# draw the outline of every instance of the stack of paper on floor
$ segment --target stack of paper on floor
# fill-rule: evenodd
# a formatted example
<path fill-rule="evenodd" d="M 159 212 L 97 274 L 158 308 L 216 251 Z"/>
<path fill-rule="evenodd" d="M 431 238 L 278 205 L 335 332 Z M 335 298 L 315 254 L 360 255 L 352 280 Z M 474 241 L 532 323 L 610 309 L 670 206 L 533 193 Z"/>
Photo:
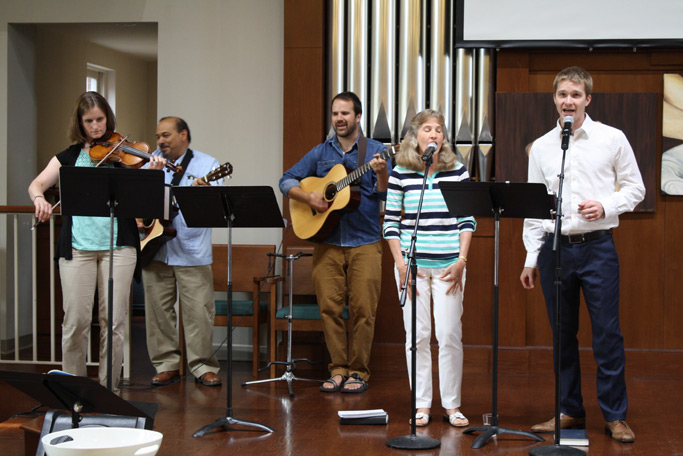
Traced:
<path fill-rule="evenodd" d="M 577 446 L 588 446 L 589 444 L 588 432 L 584 429 L 561 429 L 560 434 L 560 445 Z"/>
<path fill-rule="evenodd" d="M 382 409 L 374 409 L 372 410 L 360 410 L 338 411 L 339 420 L 340 424 L 356 424 L 363 425 L 361 424 L 374 425 L 386 425 L 388 422 L 388 413 Z"/>

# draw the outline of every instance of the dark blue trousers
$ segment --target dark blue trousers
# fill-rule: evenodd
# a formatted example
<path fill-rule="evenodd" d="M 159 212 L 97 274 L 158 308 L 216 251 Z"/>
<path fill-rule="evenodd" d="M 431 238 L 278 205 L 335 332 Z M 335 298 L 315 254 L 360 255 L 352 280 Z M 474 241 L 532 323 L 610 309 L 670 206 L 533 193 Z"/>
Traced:
<path fill-rule="evenodd" d="M 597 364 L 597 391 L 598 401 L 606 421 L 626 419 L 628 404 L 625 381 L 625 359 L 623 337 L 620 331 L 619 316 L 619 263 L 612 236 L 606 235 L 598 239 L 579 244 L 572 244 L 561 240 L 562 293 L 561 302 L 561 392 L 560 396 L 561 412 L 572 417 L 585 417 L 581 388 L 579 349 L 577 336 L 579 325 L 580 289 L 583 291 L 592 326 L 592 344 L 594 357 Z M 552 236 L 549 236 L 541 250 L 538 260 L 541 284 L 552 329 L 555 337 L 556 286 L 555 281 L 556 257 L 552 249 Z"/>

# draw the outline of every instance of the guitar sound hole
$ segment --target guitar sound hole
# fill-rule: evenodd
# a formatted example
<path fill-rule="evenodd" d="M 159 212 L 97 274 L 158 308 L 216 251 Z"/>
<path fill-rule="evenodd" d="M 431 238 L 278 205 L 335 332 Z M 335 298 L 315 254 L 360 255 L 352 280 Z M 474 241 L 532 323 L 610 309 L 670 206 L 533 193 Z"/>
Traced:
<path fill-rule="evenodd" d="M 337 192 L 337 190 L 334 184 L 329 184 L 325 189 L 324 195 L 324 199 L 329 202 L 333 200 L 336 196 Z"/>

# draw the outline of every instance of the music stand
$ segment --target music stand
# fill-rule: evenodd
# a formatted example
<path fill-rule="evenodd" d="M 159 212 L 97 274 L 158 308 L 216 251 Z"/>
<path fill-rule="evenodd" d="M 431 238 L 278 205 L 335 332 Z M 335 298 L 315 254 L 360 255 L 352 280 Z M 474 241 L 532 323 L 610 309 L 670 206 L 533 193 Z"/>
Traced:
<path fill-rule="evenodd" d="M 288 322 L 287 349 L 287 361 L 272 361 L 259 370 L 265 370 L 274 365 L 284 365 L 286 369 L 282 376 L 259 380 L 243 382 L 241 386 L 245 386 L 282 381 L 286 381 L 288 385 L 289 396 L 294 397 L 292 381 L 297 380 L 302 381 L 323 383 L 325 381 L 298 377 L 293 373 L 296 366 L 296 362 L 306 361 L 310 364 L 317 364 L 306 358 L 292 359 L 293 315 L 293 307 L 294 271 L 293 266 L 294 262 L 301 257 L 313 255 L 299 252 L 296 254 L 287 254 L 268 253 L 268 256 L 273 256 L 286 259 L 288 266 L 289 287 L 288 296 L 288 311 L 287 318 Z"/>
<path fill-rule="evenodd" d="M 43 456 L 45 452 L 42 445 L 42 437 L 52 432 L 72 428 L 96 426 L 113 427 L 126 427 L 153 430 L 154 418 L 157 408 L 157 403 L 138 403 L 146 412 L 108 390 L 97 382 L 85 377 L 57 374 L 43 374 L 8 371 L 0 371 L 0 379 L 6 382 L 44 405 L 56 410 L 49 410 L 45 415 L 36 456 Z M 70 418 L 61 410 L 68 410 L 71 414 Z M 85 413 L 98 413 L 98 415 L 81 415 Z"/>
<path fill-rule="evenodd" d="M 107 357 L 107 389 L 112 390 L 113 284 L 114 218 L 164 218 L 164 173 L 160 170 L 149 170 L 141 171 L 137 169 L 63 166 L 60 169 L 60 200 L 62 204 L 62 215 L 73 216 L 89 216 L 110 217 L 110 239 L 109 256 Z"/>
<path fill-rule="evenodd" d="M 485 217 L 494 217 L 495 236 L 494 261 L 492 373 L 492 421 L 490 426 L 475 426 L 462 431 L 467 434 L 482 431 L 471 446 L 476 449 L 484 446 L 489 438 L 506 433 L 528 437 L 538 441 L 545 441 L 542 437 L 529 432 L 504 428 L 498 425 L 497 402 L 498 358 L 499 266 L 499 229 L 501 217 L 550 219 L 554 209 L 553 196 L 548 194 L 545 185 L 537 183 L 479 182 L 440 182 L 439 185 L 450 213 L 459 216 L 471 215 Z"/>
<path fill-rule="evenodd" d="M 256 427 L 268 432 L 274 432 L 274 429 L 259 423 L 236 419 L 233 414 L 232 401 L 232 228 L 280 228 L 284 227 L 283 219 L 272 188 L 268 186 L 246 186 L 238 187 L 216 186 L 190 186 L 186 187 L 174 187 L 173 192 L 188 227 L 227 227 L 227 323 L 227 402 L 226 415 L 194 432 L 193 437 L 201 437 L 212 429 L 229 425 L 239 424 Z"/>

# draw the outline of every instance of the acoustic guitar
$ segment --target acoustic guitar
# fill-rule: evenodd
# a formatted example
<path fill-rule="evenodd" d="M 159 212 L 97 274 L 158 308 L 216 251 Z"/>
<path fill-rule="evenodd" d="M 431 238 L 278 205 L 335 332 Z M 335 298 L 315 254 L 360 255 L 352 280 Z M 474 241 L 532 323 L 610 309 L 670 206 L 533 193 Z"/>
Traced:
<path fill-rule="evenodd" d="M 163 244 L 174 238 L 177 234 L 175 229 L 170 226 L 172 220 L 177 214 L 177 208 L 169 220 L 152 219 L 154 220 L 136 219 L 143 224 L 143 228 L 139 228 L 141 252 L 141 264 L 145 267 L 154 257 Z M 218 179 L 231 176 L 233 169 L 232 165 L 228 161 L 199 179 L 205 183 L 209 183 Z M 192 178 L 194 176 L 187 176 Z"/>
<path fill-rule="evenodd" d="M 308 193 L 313 192 L 320 193 L 329 204 L 328 210 L 322 212 L 318 212 L 305 203 L 289 198 L 289 206 L 293 230 L 296 236 L 301 239 L 319 242 L 328 237 L 337 226 L 341 217 L 344 213 L 351 212 L 357 209 L 360 203 L 360 191 L 351 189 L 351 185 L 372 168 L 368 162 L 354 170 L 350 172 L 341 164 L 334 165 L 324 177 L 311 176 L 300 181 L 301 189 Z M 395 145 L 380 154 L 381 159 L 391 159 L 397 152 L 399 145 Z"/>

